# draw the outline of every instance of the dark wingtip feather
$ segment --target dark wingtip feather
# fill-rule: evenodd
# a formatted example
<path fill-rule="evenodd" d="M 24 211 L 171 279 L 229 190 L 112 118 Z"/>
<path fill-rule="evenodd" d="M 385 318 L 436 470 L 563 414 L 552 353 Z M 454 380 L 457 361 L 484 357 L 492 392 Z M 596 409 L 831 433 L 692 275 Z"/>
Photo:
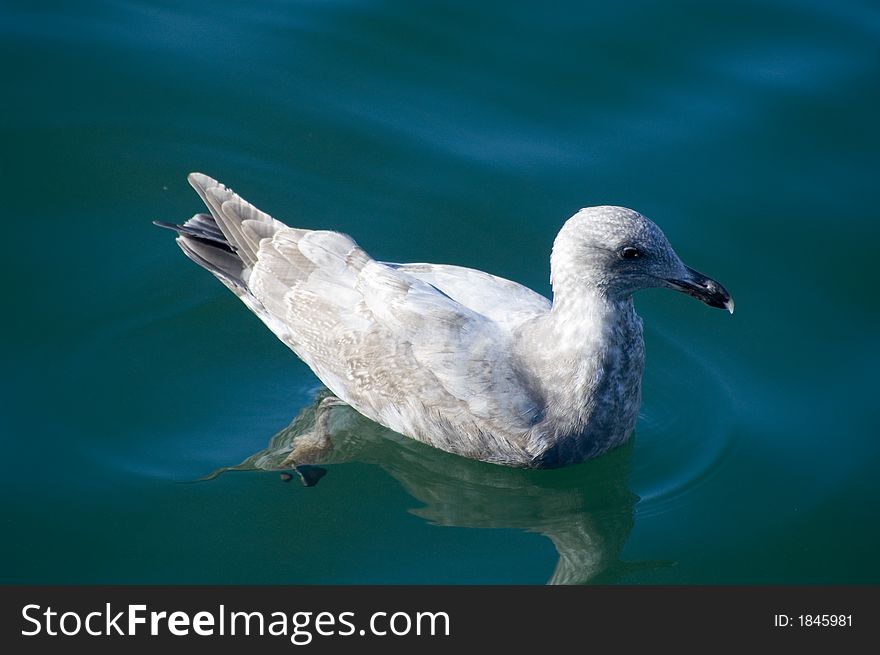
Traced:
<path fill-rule="evenodd" d="M 181 225 L 160 221 L 153 221 L 153 224 L 159 227 L 175 231 L 179 235 L 186 236 L 206 244 L 235 254 L 235 250 L 225 238 L 216 226 L 212 219 L 208 216 L 203 214 L 198 214 Z"/>
<path fill-rule="evenodd" d="M 179 231 L 182 226 L 175 224 L 163 221 L 157 220 L 153 220 L 152 224 L 158 227 L 175 231 L 179 232 Z"/>
<path fill-rule="evenodd" d="M 247 286 L 241 278 L 243 265 L 241 260 L 228 246 L 220 247 L 214 242 L 185 235 L 181 235 L 177 240 L 178 245 L 190 259 L 216 276 L 244 290 Z"/>

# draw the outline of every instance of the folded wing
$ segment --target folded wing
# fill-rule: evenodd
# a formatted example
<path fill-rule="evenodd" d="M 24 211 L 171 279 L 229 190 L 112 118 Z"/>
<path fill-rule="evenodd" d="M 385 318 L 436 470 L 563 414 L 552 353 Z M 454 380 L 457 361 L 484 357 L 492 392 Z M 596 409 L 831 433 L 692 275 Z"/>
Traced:
<path fill-rule="evenodd" d="M 547 300 L 512 282 L 460 267 L 385 264 L 372 259 L 348 236 L 335 232 L 290 228 L 242 200 L 230 190 L 207 176 L 193 173 L 189 179 L 212 214 L 200 214 L 176 228 L 179 245 L 189 257 L 212 272 L 250 307 L 313 371 L 337 395 L 365 415 L 397 431 L 439 447 L 472 456 L 494 452 L 493 460 L 522 459 L 519 437 L 539 418 L 541 407 L 511 355 L 512 328 L 526 318 L 548 310 Z"/>

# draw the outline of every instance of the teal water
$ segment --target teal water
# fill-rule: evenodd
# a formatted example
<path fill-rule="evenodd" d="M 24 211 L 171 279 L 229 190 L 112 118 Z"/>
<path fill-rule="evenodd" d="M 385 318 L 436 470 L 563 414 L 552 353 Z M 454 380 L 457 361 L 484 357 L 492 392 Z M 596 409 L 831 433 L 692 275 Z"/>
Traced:
<path fill-rule="evenodd" d="M 880 168 L 880 10 L 871 2 L 594 3 L 318 2 L 148 2 L 36 3 L 3 1 L 0 7 L 5 286 L 2 332 L 3 367 L 0 582 L 421 583 L 878 583 L 880 426 L 877 405 L 877 185 Z M 643 292 L 636 301 L 645 322 L 648 356 L 642 412 L 633 444 L 587 464 L 557 471 L 522 472 L 464 460 L 395 437 L 344 412 L 334 416 L 340 448 L 319 484 L 309 489 L 267 471 L 321 391 L 316 378 L 221 285 L 189 262 L 151 220 L 183 220 L 201 208 L 184 178 L 193 169 L 218 177 L 263 209 L 296 226 L 344 230 L 379 260 L 451 262 L 487 270 L 548 293 L 548 254 L 557 229 L 578 207 L 608 203 L 636 207 L 661 225 L 685 262 L 723 282 L 738 302 L 733 318 L 670 291 Z"/>

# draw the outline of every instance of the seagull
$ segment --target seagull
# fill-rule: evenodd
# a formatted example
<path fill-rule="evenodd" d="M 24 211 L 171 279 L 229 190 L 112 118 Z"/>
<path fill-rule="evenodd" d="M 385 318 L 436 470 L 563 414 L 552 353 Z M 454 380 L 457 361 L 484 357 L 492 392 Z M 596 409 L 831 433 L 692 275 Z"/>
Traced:
<path fill-rule="evenodd" d="M 191 173 L 187 179 L 209 209 L 179 225 L 156 221 L 157 226 L 173 229 L 183 253 L 229 288 L 332 392 L 318 409 L 344 404 L 393 431 L 451 453 L 496 464 L 526 468 L 557 468 L 594 458 L 629 440 L 637 420 L 645 353 L 641 318 L 635 312 L 632 295 L 643 288 L 664 287 L 683 292 L 712 307 L 734 310 L 734 300 L 721 284 L 683 264 L 658 226 L 635 210 L 612 205 L 583 208 L 565 222 L 554 241 L 550 261 L 552 302 L 529 288 L 482 271 L 453 265 L 381 262 L 373 259 L 348 236 L 338 232 L 290 227 L 251 205 L 221 183 L 201 173 Z"/>

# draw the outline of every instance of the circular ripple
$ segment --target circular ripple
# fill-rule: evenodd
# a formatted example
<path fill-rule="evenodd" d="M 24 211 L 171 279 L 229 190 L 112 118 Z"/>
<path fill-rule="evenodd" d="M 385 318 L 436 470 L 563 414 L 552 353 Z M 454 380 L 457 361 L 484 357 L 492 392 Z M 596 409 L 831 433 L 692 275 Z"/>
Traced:
<path fill-rule="evenodd" d="M 712 367 L 711 361 L 672 336 L 650 331 L 651 347 L 643 385 L 643 403 L 636 429 L 631 483 L 634 492 L 642 498 L 637 508 L 638 514 L 653 514 L 667 511 L 687 503 L 689 495 L 714 476 L 723 465 L 732 448 L 731 435 L 735 417 L 731 395 L 720 373 Z"/>

